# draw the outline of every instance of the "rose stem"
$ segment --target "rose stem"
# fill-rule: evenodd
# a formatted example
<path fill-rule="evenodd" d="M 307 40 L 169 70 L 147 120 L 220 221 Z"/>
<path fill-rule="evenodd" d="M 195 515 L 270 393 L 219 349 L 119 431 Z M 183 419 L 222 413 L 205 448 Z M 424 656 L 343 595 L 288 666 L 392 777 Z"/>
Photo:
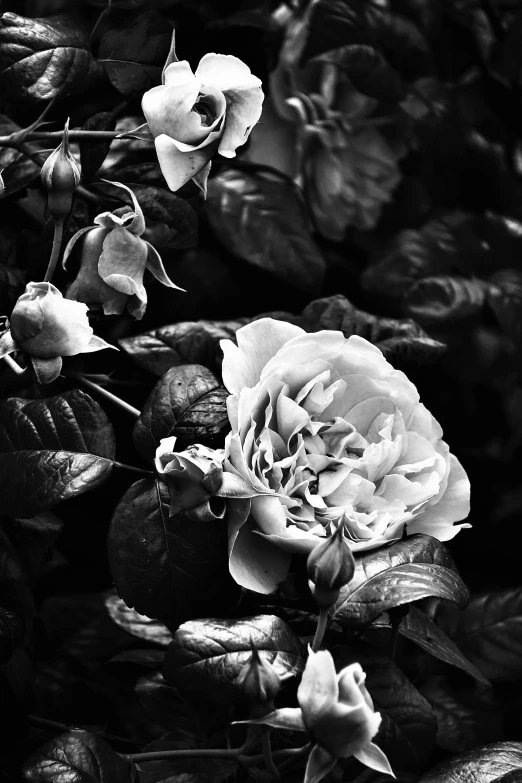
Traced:
<path fill-rule="evenodd" d="M 241 764 L 246 766 L 258 764 L 263 761 L 264 755 L 249 756 L 245 754 L 246 744 L 239 748 L 227 749 L 222 749 L 224 748 L 168 750 L 139 753 L 124 755 L 128 760 L 139 763 L 149 761 L 165 760 L 183 758 L 226 758 L 235 759 Z M 300 748 L 284 749 L 273 752 L 273 759 L 278 758 L 287 759 L 291 757 L 292 761 L 299 755 L 310 748 L 310 744 Z"/>
<path fill-rule="evenodd" d="M 69 725 L 42 717 L 38 715 L 30 714 L 27 717 L 29 723 L 34 726 L 44 729 L 53 730 L 61 732 L 66 732 L 81 728 L 77 726 Z M 137 746 L 143 746 L 143 743 L 115 735 L 89 730 L 90 732 L 98 736 L 108 740 L 120 742 Z"/>
<path fill-rule="evenodd" d="M 54 232 L 52 252 L 44 278 L 44 282 L 50 282 L 53 276 L 59 258 L 63 236 L 64 221 L 61 217 L 60 219 L 55 219 L 54 226 Z"/>
<path fill-rule="evenodd" d="M 13 359 L 9 355 L 5 355 L 3 359 L 9 368 L 16 374 L 20 376 L 26 373 L 27 368 L 23 368 Z"/>
<path fill-rule="evenodd" d="M 308 743 L 307 745 L 297 748 L 287 750 L 288 758 L 280 764 L 278 769 L 279 773 L 280 773 L 291 767 L 295 762 L 309 753 L 312 747 L 312 743 Z"/>
<path fill-rule="evenodd" d="M 80 373 L 66 371 L 61 374 L 76 380 L 88 388 L 98 393 L 99 395 L 112 402 L 136 418 L 140 417 L 140 411 L 111 392 L 86 378 Z"/>
<path fill-rule="evenodd" d="M 113 140 L 120 136 L 125 137 L 125 134 L 120 131 L 101 131 L 77 129 L 69 131 L 69 141 L 90 141 Z M 27 135 L 26 140 L 31 141 L 39 140 L 46 141 L 50 141 L 61 140 L 64 131 L 34 131 Z"/>
<path fill-rule="evenodd" d="M 154 472 L 131 466 L 114 460 L 110 460 L 115 467 L 119 467 L 149 477 L 149 478 L 154 477 Z"/>
<path fill-rule="evenodd" d="M 311 648 L 313 652 L 317 652 L 320 648 L 326 629 L 328 618 L 328 608 L 321 608 L 320 611 L 316 629 L 315 634 Z"/>
<path fill-rule="evenodd" d="M 270 736 L 270 728 L 266 727 L 263 727 L 262 740 L 263 756 L 266 767 L 273 779 L 279 780 L 281 776 L 274 763 L 272 755 Z"/>

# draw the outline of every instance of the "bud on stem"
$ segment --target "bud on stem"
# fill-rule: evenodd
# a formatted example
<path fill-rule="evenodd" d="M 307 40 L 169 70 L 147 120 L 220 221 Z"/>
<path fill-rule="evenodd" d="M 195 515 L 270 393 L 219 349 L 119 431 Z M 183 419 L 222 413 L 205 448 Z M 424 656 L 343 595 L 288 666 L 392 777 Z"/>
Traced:
<path fill-rule="evenodd" d="M 310 554 L 307 561 L 307 571 L 309 579 L 313 582 L 314 586 L 313 592 L 314 598 L 319 608 L 329 609 L 337 600 L 341 588 L 350 582 L 354 575 L 355 569 L 355 562 L 351 551 L 343 536 L 343 525 L 341 521 L 333 535 L 317 546 Z"/>
<path fill-rule="evenodd" d="M 253 647 L 250 661 L 240 671 L 237 682 L 242 688 L 244 694 L 249 702 L 252 717 L 261 717 L 274 709 L 273 702 L 279 692 L 281 683 L 278 675 L 271 665 L 262 660 L 257 649 Z"/>
<path fill-rule="evenodd" d="M 81 180 L 81 170 L 69 149 L 69 120 L 67 120 L 64 129 L 61 143 L 57 149 L 48 157 L 41 170 L 41 179 L 48 193 L 48 205 L 51 215 L 57 220 L 64 220 L 71 211 L 73 195 Z"/>

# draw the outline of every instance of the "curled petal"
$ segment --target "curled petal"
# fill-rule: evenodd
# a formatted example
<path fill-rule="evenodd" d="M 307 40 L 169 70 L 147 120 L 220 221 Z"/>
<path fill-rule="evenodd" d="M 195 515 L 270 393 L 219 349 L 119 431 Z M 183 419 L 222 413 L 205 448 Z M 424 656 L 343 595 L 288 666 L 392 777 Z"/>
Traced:
<path fill-rule="evenodd" d="M 150 243 L 146 242 L 147 250 L 147 258 L 146 267 L 149 271 L 159 282 L 168 287 L 182 291 L 186 290 L 177 286 L 171 281 L 166 272 L 161 257 L 156 249 L 150 244 Z"/>
<path fill-rule="evenodd" d="M 466 473 L 459 461 L 454 455 L 449 454 L 450 470 L 446 489 L 441 499 L 418 516 L 407 526 L 408 534 L 422 533 L 436 537 L 441 541 L 451 540 L 463 527 L 471 527 L 468 523 L 460 525 L 452 524 L 466 518 L 470 511 L 470 483 Z"/>
<path fill-rule="evenodd" d="M 78 239 L 86 233 L 92 230 L 95 226 L 91 226 L 80 229 L 71 237 L 65 249 L 63 258 L 62 262 L 62 266 L 65 270 L 67 261 Z"/>
<path fill-rule="evenodd" d="M 238 58 L 232 55 L 226 55 L 211 53 L 207 53 L 201 60 L 196 70 L 195 77 L 206 85 L 211 85 L 224 92 L 231 89 L 248 89 L 261 87 L 261 80 L 252 74 L 250 68 Z"/>
<path fill-rule="evenodd" d="M 255 522 L 250 517 L 242 525 L 238 523 L 229 543 L 230 549 L 229 568 L 232 576 L 238 584 L 252 591 L 264 594 L 268 594 L 276 590 L 278 585 L 287 577 L 290 563 L 291 555 L 283 551 L 261 537 L 254 534 Z M 241 501 L 233 501 L 230 506 L 235 505 Z"/>
<path fill-rule="evenodd" d="M 147 245 L 143 240 L 131 234 L 125 228 L 116 228 L 108 233 L 103 243 L 103 249 L 99 260 L 98 271 L 103 281 L 117 292 L 131 296 L 136 296 L 139 301 L 138 311 L 142 314 L 145 309 L 147 297 L 143 282 L 143 276 L 147 259 Z"/>
<path fill-rule="evenodd" d="M 62 367 L 62 358 L 60 357 L 45 359 L 35 357 L 31 357 L 31 361 L 36 378 L 39 383 L 44 385 L 50 383 L 59 377 Z"/>
<path fill-rule="evenodd" d="M 357 752 L 353 754 L 357 760 L 368 767 L 381 773 L 396 777 L 385 754 L 383 752 L 375 743 L 370 742 Z"/>
<path fill-rule="evenodd" d="M 135 216 L 130 223 L 125 223 L 125 229 L 133 234 L 137 236 L 141 236 L 145 230 L 146 227 L 143 213 L 139 203 L 132 189 L 122 183 L 106 180 L 102 180 L 107 183 L 123 189 L 127 191 L 131 197 Z M 115 217 L 112 214 L 111 217 Z"/>
<path fill-rule="evenodd" d="M 198 175 L 211 159 L 217 148 L 217 138 L 209 139 L 213 135 L 219 137 L 219 133 L 210 135 L 206 143 L 194 148 L 178 142 L 164 134 L 158 136 L 155 140 L 155 144 L 159 165 L 170 190 L 176 191 L 192 178 Z"/>
<path fill-rule="evenodd" d="M 313 731 L 314 724 L 326 713 L 330 711 L 332 707 L 337 701 L 339 694 L 337 678 L 333 659 L 331 653 L 327 651 L 320 651 L 316 653 L 310 651 L 305 670 L 302 677 L 297 696 L 299 704 L 303 712 L 304 721 L 309 730 Z"/>
<path fill-rule="evenodd" d="M 198 77 L 194 75 L 188 61 L 187 60 L 172 62 L 164 71 L 164 84 L 169 87 L 177 87 L 184 84 L 194 84 L 197 80 Z"/>
<path fill-rule="evenodd" d="M 235 157 L 237 147 L 245 144 L 251 131 L 261 116 L 264 97 L 263 91 L 259 86 L 248 89 L 230 89 L 225 92 L 227 107 L 226 120 L 223 135 L 221 139 L 218 151 L 222 156 L 229 158 Z"/>

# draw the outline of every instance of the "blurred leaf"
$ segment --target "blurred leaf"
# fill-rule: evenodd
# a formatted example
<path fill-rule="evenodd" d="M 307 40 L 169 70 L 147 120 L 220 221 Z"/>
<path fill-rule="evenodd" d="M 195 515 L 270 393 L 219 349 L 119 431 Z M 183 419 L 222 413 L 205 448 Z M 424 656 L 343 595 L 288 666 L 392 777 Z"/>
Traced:
<path fill-rule="evenodd" d="M 184 514 L 169 519 L 169 506 L 167 488 L 160 484 L 162 502 L 160 507 L 154 481 L 144 479 L 135 483 L 125 494 L 115 510 L 108 538 L 109 558 L 116 589 L 127 605 L 152 618 L 157 618 L 169 625 L 176 625 L 190 618 L 221 611 L 225 605 L 231 608 L 237 589 L 228 573 L 227 533 L 226 526 L 218 520 L 211 522 L 194 521 Z"/>
<path fill-rule="evenodd" d="M 112 620 L 131 635 L 162 647 L 167 647 L 172 640 L 172 635 L 166 626 L 156 620 L 152 620 L 147 616 L 139 614 L 133 609 L 129 608 L 121 598 L 116 593 L 112 591 L 106 595 L 105 601 L 105 605 Z"/>
<path fill-rule="evenodd" d="M 422 325 L 429 326 L 434 324 L 443 325 L 449 322 L 470 317 L 479 313 L 484 306 L 488 292 L 488 285 L 479 279 L 468 280 L 464 278 L 445 276 L 438 277 L 427 277 L 417 281 L 406 292 L 403 299 L 403 307 L 405 314 L 409 316 Z"/>
<path fill-rule="evenodd" d="M 82 494 L 97 486 L 106 479 L 111 471 L 115 447 L 112 427 L 101 407 L 87 395 L 77 389 L 43 400 L 29 400 L 18 398 L 10 398 L 0 403 L 0 474 L 4 486 L 3 509 L 10 516 L 30 517 L 50 508 L 60 501 Z"/>
<path fill-rule="evenodd" d="M 216 619 L 194 620 L 183 624 L 178 630 L 166 653 L 163 676 L 183 693 L 196 698 L 209 699 L 220 704 L 245 703 L 245 697 L 242 689 L 237 683 L 237 678 L 243 666 L 250 660 L 253 644 L 263 660 L 272 665 L 283 682 L 303 671 L 306 654 L 306 648 L 288 625 L 278 617 L 270 615 L 259 615 L 238 620 Z"/>
<path fill-rule="evenodd" d="M 192 746 L 196 748 L 198 736 L 201 731 L 198 720 L 198 715 L 194 708 L 177 689 L 164 680 L 161 672 L 155 672 L 141 677 L 136 684 L 136 691 L 138 698 L 154 721 L 167 731 L 175 731 L 177 735 L 182 735 L 192 742 Z"/>
<path fill-rule="evenodd" d="M 476 748 L 466 753 L 455 756 L 439 764 L 422 777 L 422 783 L 467 783 L 471 781 L 475 783 L 492 783 L 500 776 L 517 770 L 522 767 L 522 743 L 516 742 L 497 742 Z"/>
<path fill-rule="evenodd" d="M 437 620 L 445 631 L 457 644 L 465 656 L 492 682 L 515 681 L 522 679 L 522 588 L 510 588 L 473 596 L 467 608 L 460 613 L 441 610 Z"/>
<path fill-rule="evenodd" d="M 97 736 L 82 730 L 74 730 L 58 736 L 46 744 L 23 765 L 24 780 L 33 783 L 88 783 L 131 783 L 132 779 L 130 762 L 111 749 L 109 745 Z"/>
<path fill-rule="evenodd" d="M 17 298 L 24 292 L 25 284 L 25 276 L 22 271 L 14 267 L 10 267 L 0 263 L 0 313 L 10 312 L 16 302 Z"/>
<path fill-rule="evenodd" d="M 471 690 L 455 688 L 451 680 L 441 675 L 428 679 L 421 687 L 422 695 L 428 700 L 434 711 L 438 722 L 437 745 L 443 749 L 453 753 L 466 751 L 485 743 L 503 739 L 502 722 L 502 714 L 499 704 L 496 702 L 491 688 L 476 687 Z"/>
<path fill-rule="evenodd" d="M 313 293 L 321 287 L 325 270 L 325 262 L 311 235 L 304 205 L 297 195 L 294 187 L 286 181 L 255 174 L 228 169 L 209 181 L 206 213 L 216 237 L 229 252 L 245 261 L 266 271 L 278 278 L 307 292 Z"/>
<path fill-rule="evenodd" d="M 26 18 L 11 12 L 2 14 L 0 30 L 0 87 L 11 100 L 27 102 L 49 101 L 57 96 L 76 95 L 88 89 L 100 75 L 101 69 L 92 57 L 88 38 L 76 19 L 60 16 L 37 19 Z"/>
<path fill-rule="evenodd" d="M 0 607 L 0 665 L 3 665 L 9 661 L 14 651 L 21 643 L 25 634 L 25 624 L 21 618 L 13 612 Z"/>
<path fill-rule="evenodd" d="M 31 518 L 25 519 L 17 519 L 5 518 L 4 527 L 18 554 L 21 563 L 29 578 L 37 580 L 51 563 L 53 547 L 63 528 L 63 522 L 51 512 L 47 511 Z"/>
<path fill-rule="evenodd" d="M 111 84 L 128 99 L 135 99 L 143 95 L 143 93 L 157 86 L 161 83 L 161 68 L 145 64 L 128 61 L 112 59 L 102 59 L 97 62 L 104 66 Z"/>
<path fill-rule="evenodd" d="M 356 89 L 365 95 L 380 100 L 388 102 L 397 102 L 403 100 L 406 96 L 407 89 L 400 75 L 387 63 L 382 54 L 370 46 L 357 44 L 353 44 L 335 49 L 324 53 L 316 58 L 318 61 L 330 63 L 335 65 L 344 71 Z"/>
<path fill-rule="evenodd" d="M 462 606 L 466 605 L 469 595 L 466 587 L 454 569 L 454 564 L 445 547 L 436 539 L 426 535 L 417 534 L 384 548 L 355 556 L 356 568 L 353 580 L 342 589 L 333 610 L 336 621 L 343 625 L 354 629 L 367 627 L 378 617 L 391 608 L 430 596 L 444 598 Z"/>
<path fill-rule="evenodd" d="M 106 140 L 95 141 L 92 139 L 79 142 L 82 178 L 89 180 L 95 175 L 102 165 L 109 151 L 111 144 L 111 140 Z M 116 126 L 116 115 L 112 112 L 99 112 L 88 119 L 82 126 L 82 130 L 99 131 L 113 131 Z"/>
<path fill-rule="evenodd" d="M 221 447 L 224 436 L 230 428 L 226 404 L 228 393 L 211 371 L 201 365 L 195 364 L 186 364 L 168 370 L 151 392 L 135 425 L 132 437 L 137 448 L 144 457 L 153 460 L 161 438 L 176 436 L 175 451 L 181 451 L 193 443 L 201 443 L 210 447 Z"/>
<path fill-rule="evenodd" d="M 133 185 L 132 188 L 143 210 L 146 219 L 147 229 L 143 239 L 152 241 L 155 229 L 158 236 L 162 236 L 162 242 L 154 241 L 151 243 L 171 248 L 177 248 L 181 249 L 194 246 L 197 242 L 198 221 L 196 213 L 188 202 L 166 189 L 152 186 Z M 158 233 L 161 227 L 162 234 Z"/>
<path fill-rule="evenodd" d="M 374 740 L 386 754 L 393 768 L 407 771 L 422 770 L 430 760 L 435 744 L 437 725 L 436 719 L 432 709 L 427 701 L 412 684 L 404 673 L 386 656 L 370 651 L 339 646 L 333 649 L 333 653 L 338 670 L 352 662 L 360 662 L 366 674 L 366 685 L 374 703 L 375 710 L 381 713 L 382 723 L 378 733 Z"/>
<path fill-rule="evenodd" d="M 140 762 L 140 783 L 203 783 L 220 783 L 238 771 L 238 766 L 236 760 L 223 758 L 202 758 L 190 758 L 170 759 L 150 762 Z M 196 744 L 193 737 L 183 736 L 177 731 L 173 731 L 152 742 L 142 752 L 154 752 L 174 750 L 185 750 L 196 747 L 205 747 L 200 740 Z"/>
<path fill-rule="evenodd" d="M 435 657 L 464 671 L 472 677 L 483 684 L 490 685 L 489 681 L 481 673 L 471 662 L 467 660 L 458 647 L 439 626 L 434 623 L 427 615 L 412 604 L 408 612 L 399 625 L 399 633 L 415 643 Z M 377 621 L 376 627 L 392 627 L 390 623 Z"/>
<path fill-rule="evenodd" d="M 506 269 L 496 273 L 490 279 L 491 286 L 488 292 L 488 302 L 496 316 L 503 330 L 517 347 L 522 347 L 522 270 Z"/>

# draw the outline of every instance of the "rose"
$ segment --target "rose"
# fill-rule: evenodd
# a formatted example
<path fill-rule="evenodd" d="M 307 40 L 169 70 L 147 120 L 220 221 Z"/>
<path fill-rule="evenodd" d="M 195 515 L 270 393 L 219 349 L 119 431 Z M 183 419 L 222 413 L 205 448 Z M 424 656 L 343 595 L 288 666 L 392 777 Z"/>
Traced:
<path fill-rule="evenodd" d="M 211 159 L 216 150 L 224 157 L 235 157 L 236 148 L 246 142 L 252 128 L 259 119 L 263 101 L 261 82 L 242 61 L 233 56 L 210 53 L 202 58 L 194 75 L 187 61 L 172 62 L 164 71 L 164 84 L 148 91 L 142 98 L 142 109 L 154 139 L 160 167 L 170 189 L 175 191 L 193 177 L 204 190 Z"/>
<path fill-rule="evenodd" d="M 63 261 L 64 266 L 77 241 L 82 237 L 81 250 L 81 265 L 77 278 L 67 290 L 67 299 L 83 302 L 94 308 L 102 308 L 105 315 L 120 314 L 126 309 L 137 319 L 141 319 L 146 309 L 147 295 L 143 282 L 146 268 L 163 285 L 180 290 L 167 276 L 162 260 L 156 249 L 141 237 L 145 230 L 145 222 L 142 210 L 132 190 L 122 183 L 112 182 L 114 186 L 125 189 L 131 196 L 134 209 L 124 206 L 113 213 L 105 212 L 97 216 L 94 221 L 96 225 L 81 229 L 72 237 L 66 248 Z"/>
<path fill-rule="evenodd" d="M 310 754 L 305 775 L 305 781 L 318 781 L 332 770 L 339 758 L 354 757 L 369 768 L 394 776 L 386 755 L 372 741 L 378 731 L 381 721 L 381 715 L 375 712 L 373 702 L 365 684 L 366 675 L 358 662 L 351 664 L 336 674 L 333 658 L 329 650 L 314 653 L 311 649 L 297 694 L 299 708 L 285 708 L 277 710 L 253 722 L 296 731 L 308 731 L 315 743 Z"/>
<path fill-rule="evenodd" d="M 401 538 L 403 534 L 424 533 L 446 541 L 467 525 L 452 525 L 468 516 L 470 488 L 465 471 L 442 439 L 442 428 L 419 400 L 417 389 L 401 371 L 394 370 L 378 348 L 357 335 L 346 339 L 340 331 L 325 331 L 309 334 L 291 324 L 264 318 L 237 330 L 237 344 L 223 340 L 223 380 L 231 395 L 226 402 L 232 429 L 225 442 L 225 469 L 241 476 L 259 490 L 270 488 L 277 496 L 252 498 L 250 512 L 246 509 L 230 521 L 230 571 L 242 586 L 263 593 L 271 592 L 286 577 L 292 552 L 308 554 L 340 523 L 352 551 L 359 552 L 379 547 Z"/>

